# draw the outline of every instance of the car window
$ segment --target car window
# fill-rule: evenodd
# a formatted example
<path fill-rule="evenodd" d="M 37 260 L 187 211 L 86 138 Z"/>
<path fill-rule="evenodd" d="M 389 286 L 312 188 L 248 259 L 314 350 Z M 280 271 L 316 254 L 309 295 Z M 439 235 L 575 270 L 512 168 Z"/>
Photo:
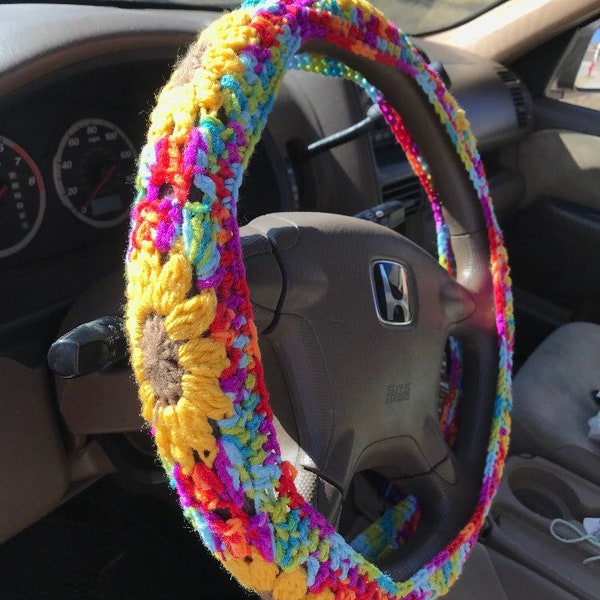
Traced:
<path fill-rule="evenodd" d="M 460 23 L 471 19 L 497 5 L 503 1 L 493 0 L 373 0 L 373 4 L 379 8 L 406 32 L 414 35 L 427 33 L 449 28 Z"/>
<path fill-rule="evenodd" d="M 576 32 L 570 44 L 560 62 L 546 90 L 546 96 L 571 104 L 600 111 L 600 21 L 595 22 L 582 28 Z"/>
<path fill-rule="evenodd" d="M 371 3 L 384 12 L 384 14 L 409 34 L 418 35 L 446 29 L 471 19 L 497 5 L 502 3 L 506 0 L 371 0 Z M 225 5 L 231 7 L 239 5 L 242 0 L 183 0 L 186 3 L 201 5 L 205 7 L 210 5 L 221 6 Z M 173 0 L 181 4 L 181 0 Z"/>

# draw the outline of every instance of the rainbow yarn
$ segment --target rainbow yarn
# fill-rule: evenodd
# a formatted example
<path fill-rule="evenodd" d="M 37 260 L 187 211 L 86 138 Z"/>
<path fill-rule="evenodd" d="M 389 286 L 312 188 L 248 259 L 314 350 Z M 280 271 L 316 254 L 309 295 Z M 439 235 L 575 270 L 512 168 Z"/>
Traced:
<path fill-rule="evenodd" d="M 183 60 L 160 95 L 140 162 L 127 263 L 127 324 L 133 369 L 137 378 L 143 416 L 149 423 L 161 458 L 185 512 L 207 547 L 247 588 L 271 593 L 276 600 L 433 598 L 446 592 L 458 575 L 475 542 L 498 485 L 508 444 L 513 332 L 512 307 L 506 256 L 480 159 L 463 112 L 402 33 L 364 0 L 249 0 L 239 10 L 224 15 L 202 33 L 191 54 Z M 243 265 L 236 219 L 236 200 L 244 169 L 261 134 L 284 73 L 294 67 L 352 79 L 365 86 L 377 101 L 429 196 L 436 220 L 441 263 L 452 272 L 452 256 L 447 230 L 429 173 L 398 114 L 359 74 L 336 61 L 317 56 L 295 55 L 302 42 L 321 38 L 356 53 L 397 66 L 417 82 L 436 111 L 454 145 L 480 199 L 489 232 L 500 362 L 495 408 L 478 506 L 455 540 L 408 580 L 396 583 L 355 550 L 296 492 L 293 466 L 281 460 L 272 420 Z M 417 511 L 410 498 L 387 517 L 391 528 L 407 530 Z M 363 550 L 378 542 L 372 531 L 365 532 Z M 386 549 L 375 548 L 374 557 Z M 387 528 L 387 521 L 374 526 Z"/>
<path fill-rule="evenodd" d="M 421 511 L 417 498 L 413 495 L 409 495 L 394 506 L 386 510 L 382 516 L 354 539 L 350 543 L 353 549 L 360 553 L 363 557 L 370 561 L 376 562 L 380 560 L 392 551 L 398 548 L 414 533 L 420 521 Z"/>

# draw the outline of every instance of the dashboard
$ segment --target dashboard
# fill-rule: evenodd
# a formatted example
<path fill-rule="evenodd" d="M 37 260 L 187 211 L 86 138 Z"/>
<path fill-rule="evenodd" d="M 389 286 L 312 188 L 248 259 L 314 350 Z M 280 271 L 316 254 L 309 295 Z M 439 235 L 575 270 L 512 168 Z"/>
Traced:
<path fill-rule="evenodd" d="M 145 129 L 156 92 L 168 77 L 178 49 L 174 48 L 168 58 L 150 60 L 129 55 L 112 57 L 111 64 L 87 64 L 73 72 L 58 73 L 23 90 L 3 96 L 0 111 L 0 264 L 6 284 L 5 302 L 0 305 L 0 329 L 5 353 L 11 356 L 11 334 L 18 335 L 24 319 L 32 324 L 39 318 L 45 324 L 49 312 L 59 313 L 92 284 L 103 276 L 121 269 L 126 244 L 129 211 L 134 192 L 136 158 L 143 144 Z M 259 214 L 281 210 L 279 183 L 272 164 L 264 152 L 270 142 L 266 139 L 257 147 L 240 207 L 240 223 L 247 222 Z M 44 351 L 31 344 L 29 355 L 18 353 L 15 357 L 29 364 L 38 363 Z"/>
<path fill-rule="evenodd" d="M 92 380 L 86 388 L 54 382 L 45 370 L 45 358 L 50 342 L 80 318 L 98 316 L 110 306 L 119 311 L 129 209 L 134 193 L 135 156 L 139 152 L 156 93 L 166 81 L 173 66 L 197 32 L 217 16 L 216 12 L 33 4 L 0 6 L 0 211 L 0 371 L 13 373 L 1 386 L 8 390 L 23 388 L 22 382 L 34 371 L 50 412 L 39 427 L 51 430 L 58 441 L 47 460 L 61 473 L 64 484 L 44 492 L 39 505 L 20 513 L 17 531 L 55 504 L 76 478 L 67 462 L 70 451 L 86 449 L 86 435 L 132 431 L 136 425 L 137 407 L 115 409 L 118 396 L 103 403 L 89 396 L 93 386 L 130 390 L 129 373 Z M 302 158 L 308 144 L 347 129 L 364 118 L 369 105 L 365 96 L 350 83 L 294 71 L 286 76 L 262 141 L 252 159 L 242 191 L 238 216 L 242 225 L 261 214 L 283 210 L 315 210 L 353 215 L 394 200 L 406 208 L 399 230 L 429 251 L 435 252 L 435 236 L 422 192 L 403 155 L 384 126 L 308 160 Z M 429 42 L 415 40 L 420 49 L 443 70 L 454 94 L 466 111 L 484 158 L 499 216 L 508 215 L 516 207 L 524 185 L 511 159 L 513 145 L 531 130 L 531 100 L 521 81 L 502 65 Z M 16 465 L 12 465 L 4 492 L 24 486 Z M 105 303 L 87 291 L 110 279 Z M 16 430 L 23 429 L 22 416 L 11 414 L 8 421 Z M 56 433 L 55 410 L 61 412 L 61 435 Z M 6 449 L 17 442 L 5 438 Z M 42 487 L 43 479 L 31 485 Z"/>

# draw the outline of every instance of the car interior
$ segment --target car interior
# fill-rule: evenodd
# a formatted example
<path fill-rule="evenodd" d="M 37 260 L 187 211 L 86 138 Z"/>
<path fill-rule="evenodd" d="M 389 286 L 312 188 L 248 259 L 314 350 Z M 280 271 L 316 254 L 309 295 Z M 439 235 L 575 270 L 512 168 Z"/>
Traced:
<path fill-rule="evenodd" d="M 136 170 L 157 94 L 198 34 L 233 6 L 144 2 L 58 3 L 13 2 L 0 5 L 0 523 L 0 598 L 252 598 L 206 550 L 182 514 L 140 412 L 138 394 L 121 329 L 126 301 L 124 275 Z M 595 600 L 600 578 L 600 426 L 591 423 L 600 410 L 600 149 L 600 64 L 596 67 L 593 49 L 600 46 L 600 7 L 593 1 L 535 3 L 507 0 L 410 36 L 415 47 L 463 108 L 477 143 L 508 254 L 514 295 L 515 341 L 511 440 L 502 480 L 471 557 L 447 598 Z M 318 307 L 330 282 L 340 302 L 356 296 L 354 330 L 348 329 L 338 304 L 325 306 L 318 325 L 330 333 L 344 329 L 350 342 L 371 326 L 381 305 L 367 275 L 368 300 L 360 303 L 356 273 L 342 255 L 386 256 L 386 244 L 398 243 L 418 266 L 438 257 L 437 227 L 424 188 L 367 90 L 345 79 L 301 70 L 287 71 L 240 188 L 237 217 L 261 352 L 283 455 L 298 469 L 296 487 L 350 543 L 415 488 L 416 472 L 364 459 L 350 471 L 342 461 L 324 469 L 328 459 L 353 452 L 354 437 L 328 454 L 327 387 L 338 379 L 346 394 L 368 394 L 370 381 L 382 378 L 387 332 L 361 351 L 362 363 L 346 366 L 347 347 L 330 365 L 302 347 L 314 336 L 286 316 L 282 288 L 298 306 L 305 296 Z M 387 386 L 385 409 L 400 411 L 388 424 L 363 396 L 347 429 L 374 431 L 402 424 L 402 406 L 415 383 Z M 452 338 L 441 356 L 430 357 L 436 376 L 422 388 L 433 393 L 438 424 L 452 380 Z M 380 567 L 404 579 L 425 562 L 409 541 L 398 549 L 398 564 L 383 560 Z M 380 8 L 402 27 L 403 4 L 432 7 L 430 0 L 380 3 Z M 488 388 L 496 373 L 486 374 L 484 356 L 472 387 Z M 310 389 L 304 411 L 296 404 L 294 376 Z M 294 251 L 287 235 L 291 221 L 308 239 Z M 312 274 L 294 299 L 294 275 L 310 268 Z M 484 428 L 479 417 L 458 413 L 473 431 Z M 287 259 L 292 266 L 282 280 L 271 276 Z M 328 247 L 348 217 L 349 233 Z M 488 415 L 492 404 L 477 400 L 471 406 Z M 425 362 L 426 346 L 417 344 L 415 363 Z M 427 283 L 438 276 L 431 270 L 422 276 Z M 279 247 L 277 262 L 268 242 Z"/>

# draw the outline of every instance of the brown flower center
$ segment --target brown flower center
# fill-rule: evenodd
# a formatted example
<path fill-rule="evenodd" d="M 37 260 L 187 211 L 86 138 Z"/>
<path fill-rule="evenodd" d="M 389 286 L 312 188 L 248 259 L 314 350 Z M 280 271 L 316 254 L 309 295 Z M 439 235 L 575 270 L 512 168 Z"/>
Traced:
<path fill-rule="evenodd" d="M 165 327 L 163 318 L 157 314 L 152 314 L 147 319 L 143 327 L 141 346 L 143 353 L 143 365 L 144 371 L 156 395 L 158 404 L 163 406 L 176 404 L 182 394 L 182 382 L 183 370 L 178 362 L 178 344 L 171 340 Z"/>

